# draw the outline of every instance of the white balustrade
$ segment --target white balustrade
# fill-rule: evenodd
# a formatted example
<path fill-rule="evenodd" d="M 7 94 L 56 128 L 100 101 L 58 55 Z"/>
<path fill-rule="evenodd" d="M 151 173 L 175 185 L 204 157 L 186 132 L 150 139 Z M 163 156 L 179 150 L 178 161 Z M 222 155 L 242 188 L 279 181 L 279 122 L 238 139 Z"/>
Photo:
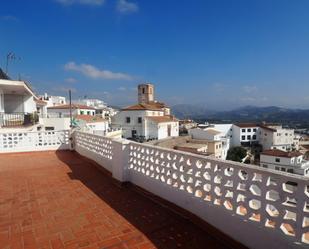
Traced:
<path fill-rule="evenodd" d="M 74 140 L 74 147 L 77 152 L 82 155 L 95 161 L 106 169 L 110 171 L 112 171 L 113 149 L 113 142 L 111 139 L 98 135 L 91 134 L 85 132 L 75 131 L 73 136 Z"/>
<path fill-rule="evenodd" d="M 69 131 L 67 129 L 62 131 L 46 131 L 30 132 L 26 131 L 20 132 L 12 132 L 0 133 L 0 153 L 21 152 L 37 151 L 52 150 L 64 150 L 70 148 Z"/>
<path fill-rule="evenodd" d="M 94 160 L 113 173 L 114 177 L 121 181 L 129 181 L 191 212 L 217 228 L 223 233 L 227 234 L 236 240 L 251 248 L 308 248 L 309 240 L 309 183 L 308 178 L 263 168 L 252 165 L 246 165 L 229 161 L 218 160 L 213 158 L 131 142 L 127 140 L 121 142 L 87 133 L 75 132 L 75 150 L 85 156 Z"/>

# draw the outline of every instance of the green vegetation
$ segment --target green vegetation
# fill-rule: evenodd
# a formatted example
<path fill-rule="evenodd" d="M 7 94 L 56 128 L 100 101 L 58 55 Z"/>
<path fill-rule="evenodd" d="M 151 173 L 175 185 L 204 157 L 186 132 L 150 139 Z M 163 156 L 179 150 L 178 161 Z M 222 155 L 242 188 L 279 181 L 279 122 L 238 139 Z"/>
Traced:
<path fill-rule="evenodd" d="M 245 156 L 246 158 L 247 153 L 246 149 L 242 148 L 244 147 L 238 146 L 240 147 L 234 147 L 228 150 L 227 156 L 227 160 L 230 160 L 238 162 L 242 162 L 242 160 Z"/>

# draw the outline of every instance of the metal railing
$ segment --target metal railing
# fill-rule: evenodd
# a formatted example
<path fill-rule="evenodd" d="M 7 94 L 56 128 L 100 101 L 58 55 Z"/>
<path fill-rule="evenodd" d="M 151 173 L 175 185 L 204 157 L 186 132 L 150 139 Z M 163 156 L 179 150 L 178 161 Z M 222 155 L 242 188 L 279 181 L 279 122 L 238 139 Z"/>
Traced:
<path fill-rule="evenodd" d="M 39 119 L 38 115 L 35 113 L 29 113 L 17 112 L 15 113 L 0 113 L 0 127 L 12 127 L 23 126 L 32 125 L 38 123 Z"/>

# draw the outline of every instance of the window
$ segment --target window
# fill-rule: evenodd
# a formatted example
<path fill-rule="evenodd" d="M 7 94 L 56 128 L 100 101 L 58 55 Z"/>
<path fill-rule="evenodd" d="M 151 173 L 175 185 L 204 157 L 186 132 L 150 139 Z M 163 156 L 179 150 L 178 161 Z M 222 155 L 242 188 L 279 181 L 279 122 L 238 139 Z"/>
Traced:
<path fill-rule="evenodd" d="M 264 168 L 268 168 L 268 165 L 264 164 L 263 165 Z"/>
<path fill-rule="evenodd" d="M 91 115 L 91 112 L 89 111 L 87 111 L 87 115 Z"/>
<path fill-rule="evenodd" d="M 248 135 L 247 138 L 247 140 L 251 140 L 251 135 Z"/>
<path fill-rule="evenodd" d="M 286 169 L 282 167 L 281 170 L 282 171 L 284 171 L 285 173 Z"/>
<path fill-rule="evenodd" d="M 256 135 L 253 135 L 252 138 L 254 140 L 256 140 Z"/>
<path fill-rule="evenodd" d="M 142 88 L 142 93 L 145 94 L 145 88 Z"/>
<path fill-rule="evenodd" d="M 276 165 L 275 170 L 280 170 L 280 167 L 277 167 Z"/>
<path fill-rule="evenodd" d="M 126 123 L 130 123 L 130 117 L 126 117 Z"/>
<path fill-rule="evenodd" d="M 287 169 L 287 172 L 292 173 L 294 173 L 293 169 Z"/>
<path fill-rule="evenodd" d="M 138 117 L 138 123 L 142 123 L 142 117 Z"/>
<path fill-rule="evenodd" d="M 54 127 L 50 127 L 46 126 L 45 129 L 45 131 L 51 131 L 55 130 Z"/>
<path fill-rule="evenodd" d="M 276 158 L 275 160 L 276 162 L 280 162 L 280 158 Z"/>
<path fill-rule="evenodd" d="M 83 115 L 84 113 L 84 111 L 80 111 L 80 114 Z"/>
<path fill-rule="evenodd" d="M 251 132 L 251 129 L 247 129 L 247 132 Z"/>
<path fill-rule="evenodd" d="M 254 127 L 253 132 L 256 132 L 258 130 L 255 128 Z"/>
<path fill-rule="evenodd" d="M 243 129 L 242 128 L 242 132 L 245 132 L 247 130 Z"/>
<path fill-rule="evenodd" d="M 242 140 L 245 140 L 245 136 L 242 136 Z"/>

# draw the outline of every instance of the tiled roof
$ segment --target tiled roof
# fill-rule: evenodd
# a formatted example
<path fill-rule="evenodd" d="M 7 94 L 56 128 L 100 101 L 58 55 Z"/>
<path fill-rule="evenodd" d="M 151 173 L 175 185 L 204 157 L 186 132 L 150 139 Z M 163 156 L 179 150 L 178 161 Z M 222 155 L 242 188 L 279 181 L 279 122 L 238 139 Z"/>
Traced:
<path fill-rule="evenodd" d="M 259 125 L 260 128 L 273 132 L 276 132 L 277 130 L 273 128 L 269 127 L 265 125 Z"/>
<path fill-rule="evenodd" d="M 175 117 L 171 116 L 147 116 L 146 118 L 157 123 L 171 122 L 175 122 L 178 121 Z"/>
<path fill-rule="evenodd" d="M 76 104 L 72 104 L 71 107 L 72 105 L 72 109 L 82 109 L 95 110 L 95 108 L 85 105 Z M 70 105 L 69 104 L 64 104 L 66 105 L 60 105 L 49 107 L 47 108 L 50 109 L 70 109 Z"/>
<path fill-rule="evenodd" d="M 249 128 L 254 127 L 258 127 L 259 125 L 255 123 L 238 123 L 233 125 L 240 127 L 241 128 L 247 128 L 248 127 Z"/>
<path fill-rule="evenodd" d="M 283 151 L 276 149 L 269 149 L 271 150 L 266 150 L 261 153 L 262 155 L 273 156 L 280 157 L 284 157 L 288 158 L 297 157 L 303 155 L 302 153 L 298 152 L 289 152 Z"/>
<path fill-rule="evenodd" d="M 309 151 L 309 145 L 300 145 L 300 146 Z"/>
<path fill-rule="evenodd" d="M 77 115 L 76 114 L 75 119 L 83 120 L 87 122 L 87 123 L 102 122 L 107 122 L 107 120 L 101 117 L 94 116 L 90 115 Z"/>
<path fill-rule="evenodd" d="M 207 131 L 207 132 L 213 135 L 217 135 L 221 133 L 221 132 L 215 129 L 209 128 L 205 130 Z"/>
<path fill-rule="evenodd" d="M 161 111 L 162 109 L 167 107 L 164 103 L 158 102 L 152 102 L 143 104 L 139 103 L 134 105 L 123 108 L 122 110 L 148 110 Z"/>
<path fill-rule="evenodd" d="M 34 99 L 35 102 L 40 105 L 45 105 L 48 103 L 40 99 Z"/>
<path fill-rule="evenodd" d="M 267 130 L 274 132 L 278 131 L 277 130 L 273 128 L 269 127 L 269 125 L 260 124 L 254 123 L 238 123 L 233 125 L 240 127 L 241 128 L 248 128 L 259 127 L 264 129 Z"/>

